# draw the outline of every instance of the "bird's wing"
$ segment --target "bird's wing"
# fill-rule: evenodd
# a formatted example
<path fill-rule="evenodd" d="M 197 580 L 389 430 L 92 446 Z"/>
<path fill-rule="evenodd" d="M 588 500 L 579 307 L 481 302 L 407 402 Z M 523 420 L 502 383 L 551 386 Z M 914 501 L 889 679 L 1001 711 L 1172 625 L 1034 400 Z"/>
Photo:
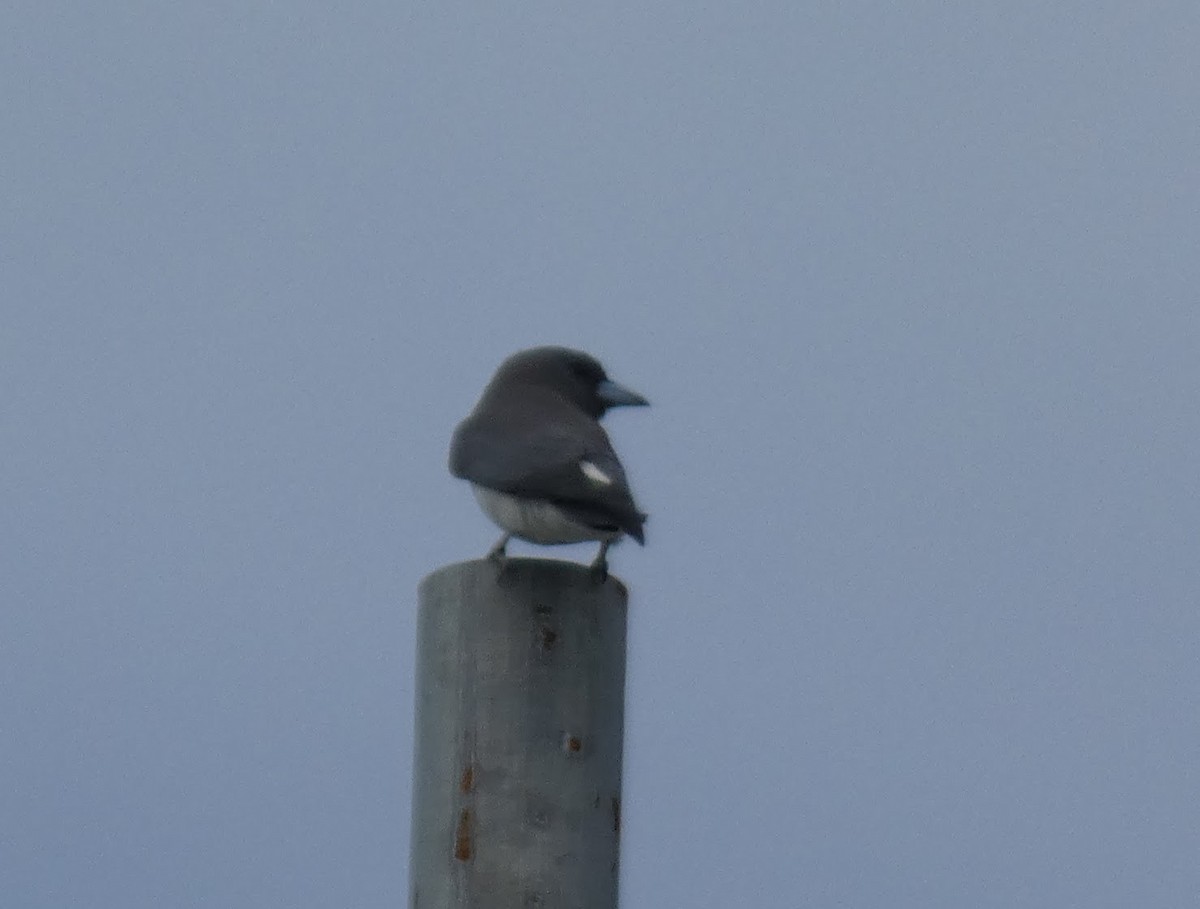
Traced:
<path fill-rule="evenodd" d="M 454 475 L 505 493 L 551 501 L 590 527 L 620 529 L 642 542 L 644 515 L 636 507 L 623 469 L 603 429 L 591 419 L 537 426 L 512 421 L 492 427 L 469 418 L 456 430 L 451 447 L 450 469 Z"/>

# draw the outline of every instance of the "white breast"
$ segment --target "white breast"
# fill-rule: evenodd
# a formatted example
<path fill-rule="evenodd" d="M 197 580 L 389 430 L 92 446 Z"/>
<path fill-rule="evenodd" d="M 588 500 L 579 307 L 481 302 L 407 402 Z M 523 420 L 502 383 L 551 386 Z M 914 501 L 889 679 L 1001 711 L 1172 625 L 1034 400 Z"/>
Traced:
<path fill-rule="evenodd" d="M 621 535 L 620 531 L 614 532 L 598 530 L 573 521 L 556 506 L 547 501 L 520 499 L 510 495 L 472 484 L 473 491 L 483 510 L 498 526 L 522 539 L 539 544 L 553 544 L 591 541 L 612 540 Z"/>

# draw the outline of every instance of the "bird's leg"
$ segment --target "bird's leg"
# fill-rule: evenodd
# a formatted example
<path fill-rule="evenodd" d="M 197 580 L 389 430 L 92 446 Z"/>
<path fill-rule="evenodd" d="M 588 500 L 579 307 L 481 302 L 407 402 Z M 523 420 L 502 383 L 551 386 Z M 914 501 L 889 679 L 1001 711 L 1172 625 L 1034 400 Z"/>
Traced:
<path fill-rule="evenodd" d="M 498 573 L 503 571 L 506 565 L 507 560 L 506 547 L 512 536 L 512 533 L 505 533 L 491 550 L 487 554 L 486 558 L 496 565 Z"/>
<path fill-rule="evenodd" d="M 597 557 L 590 565 L 589 572 L 594 582 L 598 584 L 604 584 L 608 576 L 607 551 L 612 544 L 612 540 L 606 540 L 601 542 L 599 551 Z"/>

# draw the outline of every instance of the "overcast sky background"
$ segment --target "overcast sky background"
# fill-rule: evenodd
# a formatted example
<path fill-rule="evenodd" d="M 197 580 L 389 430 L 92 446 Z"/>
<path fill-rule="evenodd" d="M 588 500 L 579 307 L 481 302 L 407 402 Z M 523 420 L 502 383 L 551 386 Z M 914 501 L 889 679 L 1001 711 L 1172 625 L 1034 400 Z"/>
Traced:
<path fill-rule="evenodd" d="M 1194 2 L 601 4 L 39 3 L 9 4 L 0 42 L 0 902 L 13 908 L 394 907 L 406 905 L 415 587 L 431 569 L 485 552 L 497 535 L 444 463 L 449 435 L 504 355 L 539 342 L 583 346 L 655 405 L 607 420 L 649 520 L 647 546 L 614 549 L 612 568 L 631 588 L 622 908 L 1195 907 L 1200 891 L 1200 483 L 1200 7 Z M 594 546 L 552 553 L 590 560 Z"/>

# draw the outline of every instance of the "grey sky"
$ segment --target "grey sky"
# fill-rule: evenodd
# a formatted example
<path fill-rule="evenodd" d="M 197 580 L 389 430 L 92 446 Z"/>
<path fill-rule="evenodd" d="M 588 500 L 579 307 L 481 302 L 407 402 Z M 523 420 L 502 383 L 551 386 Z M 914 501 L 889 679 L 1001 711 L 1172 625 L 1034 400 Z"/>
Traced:
<path fill-rule="evenodd" d="M 486 551 L 496 534 L 444 465 L 449 434 L 505 354 L 548 341 L 583 346 L 656 406 L 607 421 L 649 520 L 647 548 L 616 547 L 610 563 L 632 589 L 622 907 L 770 907 L 1193 907 L 1200 888 L 1200 584 L 1197 449 L 1200 444 L 1200 6 L 1178 3 L 734 4 L 485 5 L 192 3 L 11 4 L 0 39 L 0 436 L 0 901 L 11 907 L 395 907 L 406 900 L 415 585 L 429 570 Z M 586 560 L 594 546 L 555 553 Z"/>

